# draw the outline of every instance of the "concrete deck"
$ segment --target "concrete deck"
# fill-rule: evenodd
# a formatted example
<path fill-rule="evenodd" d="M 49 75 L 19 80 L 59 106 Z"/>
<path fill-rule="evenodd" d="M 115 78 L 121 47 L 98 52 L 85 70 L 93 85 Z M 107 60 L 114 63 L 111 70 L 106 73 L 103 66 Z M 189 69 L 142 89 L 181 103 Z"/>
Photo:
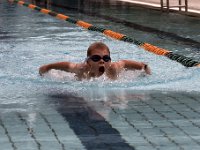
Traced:
<path fill-rule="evenodd" d="M 161 3 L 160 5 L 160 0 L 118 0 L 121 1 L 131 3 L 138 5 L 145 6 L 157 9 L 160 9 Z M 200 1 L 198 0 L 188 0 L 188 12 L 185 14 L 191 15 L 200 16 Z M 170 0 L 170 6 L 177 6 L 178 4 L 178 0 Z M 178 8 L 171 8 L 171 10 L 176 11 L 178 11 Z M 164 0 L 164 5 L 166 5 L 166 0 Z M 182 4 L 184 4 L 184 2 L 186 1 L 182 0 Z M 183 11 L 181 12 L 184 12 L 184 8 L 182 8 Z"/>

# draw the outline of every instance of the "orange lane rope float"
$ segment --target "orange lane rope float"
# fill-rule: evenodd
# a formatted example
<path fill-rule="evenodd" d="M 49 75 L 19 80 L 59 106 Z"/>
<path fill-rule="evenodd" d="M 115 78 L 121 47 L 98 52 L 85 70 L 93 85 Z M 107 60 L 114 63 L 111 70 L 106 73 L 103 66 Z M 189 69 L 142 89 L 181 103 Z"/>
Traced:
<path fill-rule="evenodd" d="M 165 49 L 160 48 L 151 44 L 139 41 L 136 40 L 126 36 L 126 35 L 119 33 L 106 29 L 98 27 L 96 27 L 91 24 L 80 20 L 76 20 L 71 18 L 68 16 L 61 14 L 55 12 L 47 9 L 41 8 L 35 5 L 27 3 L 23 1 L 17 0 L 9 0 L 10 2 L 14 2 L 19 4 L 20 5 L 25 6 L 31 9 L 36 10 L 45 14 L 55 17 L 59 19 L 64 20 L 77 25 L 81 27 L 89 30 L 103 33 L 105 35 L 118 40 L 130 43 L 133 43 L 142 48 L 146 50 L 155 54 L 165 56 L 172 60 L 176 61 L 187 67 L 192 67 L 197 66 L 195 67 L 200 67 L 200 62 L 195 61 L 191 58 L 190 58 L 177 54 L 174 53 Z"/>

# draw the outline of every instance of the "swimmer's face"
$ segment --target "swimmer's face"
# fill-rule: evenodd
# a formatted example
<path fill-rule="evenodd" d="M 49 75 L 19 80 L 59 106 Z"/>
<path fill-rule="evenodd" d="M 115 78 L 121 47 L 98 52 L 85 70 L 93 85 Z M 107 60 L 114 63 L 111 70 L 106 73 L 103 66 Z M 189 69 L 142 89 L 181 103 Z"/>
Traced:
<path fill-rule="evenodd" d="M 106 49 L 94 49 L 91 53 L 91 54 L 88 59 L 88 61 L 87 61 L 93 71 L 97 73 L 102 74 L 110 67 L 111 61 L 109 51 Z"/>

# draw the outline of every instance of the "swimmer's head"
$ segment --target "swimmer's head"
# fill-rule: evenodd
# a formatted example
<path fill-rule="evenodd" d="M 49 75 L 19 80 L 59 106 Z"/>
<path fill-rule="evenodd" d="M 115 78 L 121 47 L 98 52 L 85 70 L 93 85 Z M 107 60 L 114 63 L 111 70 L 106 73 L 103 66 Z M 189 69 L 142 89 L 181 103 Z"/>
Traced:
<path fill-rule="evenodd" d="M 86 58 L 88 65 L 90 65 L 91 70 L 95 73 L 94 74 L 98 75 L 102 75 L 106 70 L 107 69 L 110 67 L 111 61 L 109 48 L 104 43 L 100 42 L 97 42 L 93 43 L 93 44 L 89 46 L 87 53 L 87 60 Z"/>
<path fill-rule="evenodd" d="M 108 47 L 108 46 L 101 42 L 96 42 L 92 44 L 91 44 L 88 49 L 87 52 L 87 57 L 89 57 L 93 54 L 91 53 L 96 50 L 97 51 L 99 51 L 106 50 L 108 53 L 110 57 L 110 51 Z"/>

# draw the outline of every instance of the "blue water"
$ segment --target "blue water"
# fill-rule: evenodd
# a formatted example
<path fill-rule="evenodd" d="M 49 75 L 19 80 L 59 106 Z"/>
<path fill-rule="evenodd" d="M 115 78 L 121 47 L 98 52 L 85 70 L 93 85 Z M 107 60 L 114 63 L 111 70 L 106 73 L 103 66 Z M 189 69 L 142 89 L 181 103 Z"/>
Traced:
<path fill-rule="evenodd" d="M 90 99 L 97 98 L 90 95 L 93 91 L 100 95 L 108 93 L 111 90 L 116 91 L 120 89 L 134 91 L 175 91 L 200 92 L 200 69 L 195 67 L 191 68 L 186 68 L 180 64 L 165 57 L 156 55 L 145 51 L 135 45 L 122 42 L 111 39 L 99 33 L 88 31 L 77 26 L 40 13 L 18 5 L 10 5 L 5 1 L 1 1 L 0 4 L 0 85 L 0 103 L 3 104 L 12 103 L 20 105 L 22 103 L 34 103 L 45 98 L 45 94 L 57 92 L 63 93 L 68 92 L 77 94 L 80 96 L 90 97 Z M 38 69 L 41 65 L 59 61 L 64 61 L 81 62 L 85 60 L 87 47 L 95 41 L 102 41 L 110 47 L 113 62 L 122 59 L 131 59 L 144 62 L 149 64 L 152 70 L 152 76 L 141 76 L 141 72 L 128 71 L 121 74 L 118 80 L 112 81 L 103 76 L 97 79 L 78 81 L 75 80 L 73 74 L 54 70 L 51 71 L 43 77 L 39 76 Z M 95 23 L 95 26 L 103 26 L 106 28 L 108 24 L 114 25 L 114 23 L 101 19 L 89 17 L 74 11 L 66 10 L 65 14 L 76 18 L 77 19 L 88 19 L 84 21 Z M 175 49 L 181 54 L 187 56 L 190 51 L 193 57 L 198 60 L 199 56 L 199 51 L 193 51 L 192 48 L 186 48 L 187 52 L 184 52 L 179 49 Z M 131 29 L 121 25 L 121 27 L 127 34 Z M 174 42 L 172 45 L 167 45 L 168 49 L 173 49 Z M 194 31 L 188 26 L 188 30 Z M 162 43 L 164 43 L 164 39 L 162 39 Z"/>

